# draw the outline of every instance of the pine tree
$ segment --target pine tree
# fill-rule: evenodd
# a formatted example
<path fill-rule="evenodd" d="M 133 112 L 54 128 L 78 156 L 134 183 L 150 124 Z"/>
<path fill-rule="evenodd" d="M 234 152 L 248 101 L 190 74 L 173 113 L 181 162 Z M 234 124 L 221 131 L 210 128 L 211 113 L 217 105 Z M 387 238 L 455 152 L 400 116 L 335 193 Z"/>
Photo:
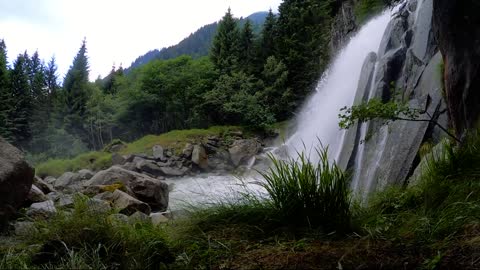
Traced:
<path fill-rule="evenodd" d="M 237 69 L 238 65 L 239 45 L 239 32 L 237 24 L 237 19 L 234 18 L 229 7 L 227 12 L 219 23 L 217 33 L 214 38 L 214 39 L 210 55 L 212 61 L 216 69 L 222 74 L 230 74 Z"/>
<path fill-rule="evenodd" d="M 88 135 L 85 128 L 86 103 L 87 103 L 89 95 L 88 90 L 88 86 L 89 70 L 86 46 L 86 40 L 84 39 L 78 53 L 75 57 L 71 66 L 67 73 L 63 83 L 66 112 L 64 123 L 65 127 L 71 134 L 79 136 L 83 141 L 88 141 Z"/>
<path fill-rule="evenodd" d="M 33 102 L 31 89 L 29 83 L 29 61 L 26 57 L 27 53 L 18 55 L 18 56 L 13 65 L 10 78 L 11 91 L 13 99 L 13 110 L 10 114 L 10 121 L 12 122 L 13 128 L 14 143 L 19 147 L 25 148 L 28 144 L 31 137 L 30 121 L 32 116 Z"/>
<path fill-rule="evenodd" d="M 50 97 L 53 98 L 59 88 L 58 81 L 56 58 L 53 56 L 45 68 L 44 72 L 45 76 L 47 90 Z"/>
<path fill-rule="evenodd" d="M 244 71 L 248 74 L 252 74 L 254 67 L 255 54 L 254 39 L 254 34 L 252 28 L 252 24 L 248 18 L 245 23 L 240 36 L 239 45 L 239 55 L 240 69 Z"/>
<path fill-rule="evenodd" d="M 11 113 L 13 110 L 13 100 L 10 89 L 9 72 L 7 66 L 7 56 L 6 45 L 4 40 L 0 40 L 0 136 L 13 143 L 13 127 L 10 118 Z"/>
<path fill-rule="evenodd" d="M 268 57 L 275 55 L 275 46 L 276 32 L 276 28 L 277 18 L 273 13 L 271 9 L 270 9 L 268 14 L 266 18 L 261 32 L 260 47 L 259 51 L 260 53 L 260 57 L 263 61 L 261 62 L 265 63 Z"/>

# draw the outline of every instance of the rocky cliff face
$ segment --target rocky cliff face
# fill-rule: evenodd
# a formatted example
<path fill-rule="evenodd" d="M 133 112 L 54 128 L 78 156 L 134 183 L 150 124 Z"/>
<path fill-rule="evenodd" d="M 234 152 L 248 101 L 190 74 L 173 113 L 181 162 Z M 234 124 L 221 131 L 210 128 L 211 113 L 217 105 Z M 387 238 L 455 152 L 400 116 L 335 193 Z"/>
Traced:
<path fill-rule="evenodd" d="M 445 111 L 445 103 L 442 97 L 442 86 L 440 68 L 443 59 L 438 51 L 432 28 L 433 4 L 434 0 L 416 1 L 412 0 L 403 4 L 394 14 L 386 30 L 378 52 L 373 52 L 366 60 L 357 92 L 356 104 L 369 98 L 381 98 L 384 102 L 394 99 L 408 101 L 410 107 L 427 111 L 428 115 L 422 115 L 420 119 L 433 119 L 439 121 L 443 126 L 447 126 L 448 122 Z M 427 122 L 396 121 L 387 125 L 380 121 L 373 121 L 357 126 L 348 131 L 340 161 L 348 169 L 355 171 L 353 182 L 354 187 L 365 194 L 392 184 L 405 184 L 420 160 L 417 154 L 422 143 L 427 140 L 438 141 L 443 134 L 436 128 Z M 377 60 L 376 64 L 372 65 L 373 59 Z"/>
<path fill-rule="evenodd" d="M 463 0 L 459 1 L 445 0 L 435 0 L 433 4 L 433 27 L 438 44 L 444 60 L 445 69 L 444 76 L 446 97 L 451 121 L 458 137 L 462 135 L 466 129 L 477 127 L 480 113 L 480 11 L 480 1 L 476 0 Z"/>
<path fill-rule="evenodd" d="M 356 0 L 337 0 L 333 12 L 336 14 L 333 20 L 332 26 L 330 46 L 331 48 L 331 52 L 337 52 L 344 46 L 346 41 L 359 29 L 356 23 L 355 18 L 354 8 Z"/>

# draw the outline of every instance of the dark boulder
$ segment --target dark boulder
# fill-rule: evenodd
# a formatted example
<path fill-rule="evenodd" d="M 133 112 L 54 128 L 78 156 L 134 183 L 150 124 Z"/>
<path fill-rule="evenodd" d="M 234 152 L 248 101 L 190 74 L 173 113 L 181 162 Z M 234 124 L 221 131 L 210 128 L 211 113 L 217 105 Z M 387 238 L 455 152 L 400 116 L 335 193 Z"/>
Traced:
<path fill-rule="evenodd" d="M 34 170 L 25 160 L 22 152 L 7 142 L 2 138 L 0 138 L 0 228 L 4 226 L 8 220 L 24 202 L 30 192 L 34 176 Z"/>
<path fill-rule="evenodd" d="M 473 128 L 478 122 L 480 111 L 480 74 L 480 1 L 476 0 L 464 0 L 460 1 L 444 0 L 435 0 L 433 3 L 433 27 L 438 45 L 443 57 L 445 69 L 444 74 L 445 88 L 447 104 L 451 121 L 457 136 L 463 135 L 465 129 Z"/>

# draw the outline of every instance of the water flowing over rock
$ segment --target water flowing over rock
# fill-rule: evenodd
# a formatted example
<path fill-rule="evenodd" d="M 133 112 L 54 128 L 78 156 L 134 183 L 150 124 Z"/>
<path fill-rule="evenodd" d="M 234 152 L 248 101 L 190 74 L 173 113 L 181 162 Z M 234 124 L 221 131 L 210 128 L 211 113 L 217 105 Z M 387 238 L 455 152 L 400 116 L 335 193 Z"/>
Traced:
<path fill-rule="evenodd" d="M 242 164 L 246 164 L 250 159 L 258 153 L 261 148 L 261 144 L 257 140 L 253 139 L 244 139 L 240 140 L 236 140 L 229 149 L 230 156 L 234 166 L 238 166 Z"/>
<path fill-rule="evenodd" d="M 34 176 L 34 171 L 24 159 L 23 155 L 20 150 L 17 149 L 0 137 L 0 229 L 22 204 L 30 192 Z"/>

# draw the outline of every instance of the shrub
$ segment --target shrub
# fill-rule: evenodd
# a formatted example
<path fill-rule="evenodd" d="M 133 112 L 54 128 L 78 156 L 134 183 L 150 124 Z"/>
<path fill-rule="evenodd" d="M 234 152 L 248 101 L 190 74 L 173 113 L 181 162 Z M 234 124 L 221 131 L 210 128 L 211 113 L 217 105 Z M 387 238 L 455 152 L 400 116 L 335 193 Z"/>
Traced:
<path fill-rule="evenodd" d="M 334 162 L 331 166 L 327 156 L 327 148 L 318 148 L 316 152 L 319 158 L 318 164 L 314 164 L 305 153 L 299 153 L 298 159 L 280 160 L 271 155 L 270 156 L 273 165 L 267 173 L 261 173 L 266 181 L 263 186 L 267 191 L 274 208 L 290 222 L 299 222 L 313 226 L 321 226 L 327 229 L 331 229 L 344 230 L 349 229 L 351 215 L 350 208 L 351 198 L 348 178 Z"/>

